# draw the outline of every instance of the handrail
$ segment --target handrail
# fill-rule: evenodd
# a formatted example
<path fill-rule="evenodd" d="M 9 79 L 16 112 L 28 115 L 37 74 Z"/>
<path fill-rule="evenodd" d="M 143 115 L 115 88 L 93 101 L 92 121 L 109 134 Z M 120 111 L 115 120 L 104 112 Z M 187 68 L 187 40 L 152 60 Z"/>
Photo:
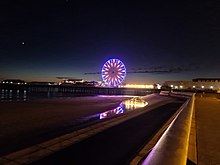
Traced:
<path fill-rule="evenodd" d="M 191 98 L 189 98 L 182 108 L 182 109 L 178 114 L 170 125 L 154 147 L 143 162 L 142 165 L 162 165 L 160 164 L 167 165 L 186 165 L 187 160 L 188 146 L 192 117 L 194 107 L 194 103 L 195 95 L 194 93 Z"/>

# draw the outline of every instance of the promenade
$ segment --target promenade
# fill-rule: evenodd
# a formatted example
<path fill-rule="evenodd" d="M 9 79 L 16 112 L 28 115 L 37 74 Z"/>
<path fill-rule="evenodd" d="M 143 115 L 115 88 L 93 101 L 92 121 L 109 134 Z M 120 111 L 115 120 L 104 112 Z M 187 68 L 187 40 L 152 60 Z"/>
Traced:
<path fill-rule="evenodd" d="M 195 106 L 196 117 L 197 133 L 197 143 L 198 165 L 219 165 L 220 163 L 220 98 L 219 94 L 198 94 L 196 95 Z"/>

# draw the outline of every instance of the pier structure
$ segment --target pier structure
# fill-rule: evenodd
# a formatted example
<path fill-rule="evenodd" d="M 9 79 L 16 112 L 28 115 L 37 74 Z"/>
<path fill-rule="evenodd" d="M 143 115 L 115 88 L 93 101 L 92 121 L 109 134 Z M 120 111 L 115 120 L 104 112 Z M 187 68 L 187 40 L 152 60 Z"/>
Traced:
<path fill-rule="evenodd" d="M 49 92 L 68 93 L 79 94 L 98 95 L 138 95 L 142 96 L 152 93 L 158 93 L 161 91 L 158 89 L 153 89 L 133 88 L 127 88 L 107 87 L 103 87 L 85 86 L 81 86 L 67 85 L 69 86 L 61 85 L 10 85 L 12 84 L 5 85 L 0 84 L 0 89 L 6 89 L 11 90 L 15 89 L 20 90 L 25 90 L 28 92 Z"/>

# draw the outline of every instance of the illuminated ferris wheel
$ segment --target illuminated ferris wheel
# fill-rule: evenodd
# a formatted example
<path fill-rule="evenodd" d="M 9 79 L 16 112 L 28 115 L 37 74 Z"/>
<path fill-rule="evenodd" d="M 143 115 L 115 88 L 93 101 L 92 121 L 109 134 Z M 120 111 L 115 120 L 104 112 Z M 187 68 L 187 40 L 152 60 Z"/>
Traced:
<path fill-rule="evenodd" d="M 118 59 L 110 59 L 103 65 L 101 73 L 103 81 L 109 86 L 117 86 L 122 83 L 126 76 L 126 70 L 125 66 L 122 61 L 121 61 Z"/>

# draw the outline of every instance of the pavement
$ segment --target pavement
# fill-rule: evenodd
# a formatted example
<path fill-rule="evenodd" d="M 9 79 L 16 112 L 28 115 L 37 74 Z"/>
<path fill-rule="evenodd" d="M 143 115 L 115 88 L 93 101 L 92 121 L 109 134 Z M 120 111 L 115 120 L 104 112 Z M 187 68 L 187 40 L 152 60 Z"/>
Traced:
<path fill-rule="evenodd" d="M 196 96 L 195 105 L 195 109 L 197 132 L 197 157 L 198 165 L 220 165 L 220 95 L 218 94 L 197 94 Z"/>

